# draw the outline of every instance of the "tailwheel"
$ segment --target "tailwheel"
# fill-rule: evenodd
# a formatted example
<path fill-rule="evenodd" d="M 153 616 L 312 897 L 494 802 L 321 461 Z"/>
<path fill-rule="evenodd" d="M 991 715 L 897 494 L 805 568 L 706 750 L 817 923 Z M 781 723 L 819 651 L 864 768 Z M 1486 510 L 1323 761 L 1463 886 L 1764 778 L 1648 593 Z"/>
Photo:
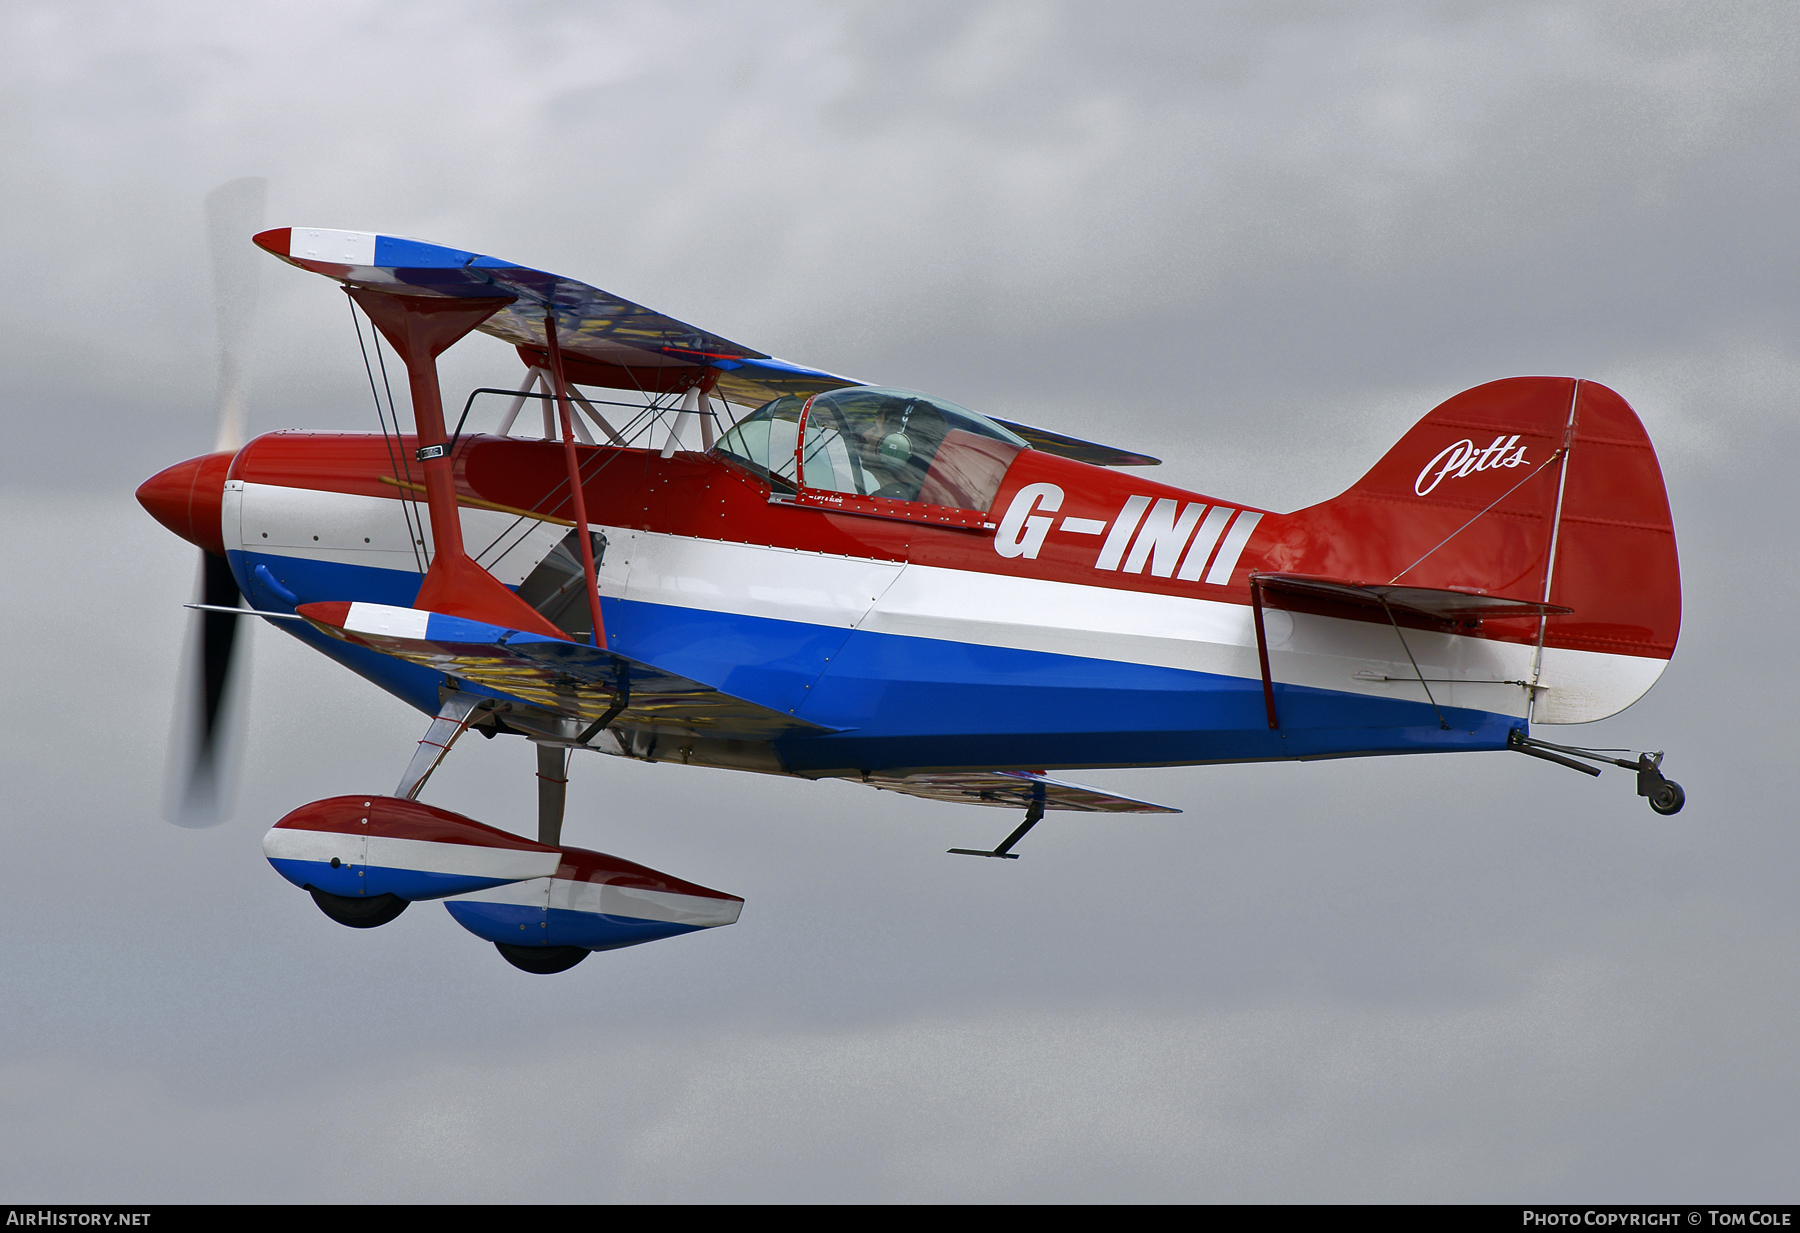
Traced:
<path fill-rule="evenodd" d="M 1663 779 L 1648 795 L 1650 807 L 1660 815 L 1672 815 L 1680 812 L 1685 803 L 1685 793 L 1679 784 L 1670 780 Z"/>
<path fill-rule="evenodd" d="M 1638 794 L 1647 798 L 1652 810 L 1661 815 L 1672 815 L 1680 812 L 1685 803 L 1685 793 L 1679 784 L 1664 777 L 1659 770 L 1662 759 L 1662 753 L 1640 755 L 1637 765 L 1638 775 Z"/>
<path fill-rule="evenodd" d="M 337 896 L 308 885 L 307 889 L 322 912 L 335 922 L 353 928 L 374 928 L 390 922 L 398 917 L 408 906 L 408 901 L 391 894 L 362 898 Z"/>
<path fill-rule="evenodd" d="M 568 970 L 587 958 L 591 952 L 585 948 L 568 946 L 550 947 L 525 947 L 496 942 L 496 948 L 505 959 L 514 966 L 524 971 L 536 974 L 553 974 Z"/>
<path fill-rule="evenodd" d="M 1635 771 L 1637 775 L 1637 794 L 1647 799 L 1654 812 L 1666 816 L 1679 813 L 1685 805 L 1685 792 L 1679 784 L 1663 776 L 1660 769 L 1664 753 L 1639 753 L 1633 761 L 1611 756 L 1614 751 L 1594 750 L 1555 744 L 1530 737 L 1516 729 L 1508 735 L 1508 748 L 1594 776 L 1600 775 L 1600 769 L 1575 759 L 1583 759 Z"/>

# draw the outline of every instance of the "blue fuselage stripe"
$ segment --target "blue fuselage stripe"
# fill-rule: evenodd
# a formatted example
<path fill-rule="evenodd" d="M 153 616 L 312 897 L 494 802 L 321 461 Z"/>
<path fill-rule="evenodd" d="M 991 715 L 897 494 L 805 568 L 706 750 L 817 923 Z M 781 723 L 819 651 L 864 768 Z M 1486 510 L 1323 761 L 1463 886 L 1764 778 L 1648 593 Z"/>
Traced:
<path fill-rule="evenodd" d="M 783 713 L 843 732 L 781 738 L 775 748 L 789 770 L 811 773 L 933 767 L 1087 767 L 1499 749 L 1524 721 L 1498 713 L 1445 707 L 1440 713 L 1427 702 L 1281 684 L 1274 686 L 1280 730 L 1268 728 L 1260 680 L 1112 660 L 856 630 L 700 609 L 606 599 L 603 613 L 612 644 L 620 653 Z M 254 607 L 292 611 L 252 573 L 259 563 L 302 601 L 331 599 L 409 605 L 419 588 L 418 574 L 251 553 L 232 553 L 241 584 Z M 283 627 L 424 711 L 435 712 L 441 674 L 327 637 L 312 628 L 283 623 Z"/>

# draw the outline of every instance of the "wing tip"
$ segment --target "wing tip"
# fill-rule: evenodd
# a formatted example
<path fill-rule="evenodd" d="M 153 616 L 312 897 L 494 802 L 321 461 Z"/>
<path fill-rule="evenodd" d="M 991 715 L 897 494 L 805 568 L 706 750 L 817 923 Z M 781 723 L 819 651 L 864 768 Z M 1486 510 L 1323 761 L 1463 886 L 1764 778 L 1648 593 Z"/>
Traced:
<path fill-rule="evenodd" d="M 286 259 L 290 253 L 292 227 L 270 229 L 256 234 L 252 238 L 256 245 L 271 254 Z"/>

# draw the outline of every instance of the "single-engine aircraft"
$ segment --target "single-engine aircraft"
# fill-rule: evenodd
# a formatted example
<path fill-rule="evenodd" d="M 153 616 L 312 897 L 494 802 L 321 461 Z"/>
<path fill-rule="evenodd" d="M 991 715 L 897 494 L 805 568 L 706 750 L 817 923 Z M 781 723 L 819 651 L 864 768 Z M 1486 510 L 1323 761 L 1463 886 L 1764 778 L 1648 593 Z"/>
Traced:
<path fill-rule="evenodd" d="M 422 711 L 429 727 L 391 795 L 335 796 L 294 809 L 266 835 L 267 859 L 338 923 L 372 927 L 429 898 L 527 972 L 561 972 L 592 953 L 735 922 L 741 899 L 560 840 L 567 773 L 573 751 L 856 783 L 915 796 L 1026 811 L 997 848 L 951 851 L 1003 859 L 1046 811 L 1173 812 L 1062 779 L 1064 770 L 1514 750 L 1598 775 L 1606 763 L 1631 769 L 1654 810 L 1672 815 L 1685 799 L 1653 753 L 1630 758 L 1536 739 L 1530 725 L 1587 723 L 1620 712 L 1651 688 L 1675 650 L 1681 610 L 1677 551 L 1659 464 L 1643 426 L 1619 394 L 1586 379 L 1518 376 L 1459 393 L 1430 412 L 1344 494 L 1287 515 L 1180 489 L 1130 471 L 1158 460 L 777 359 L 572 279 L 466 251 L 388 235 L 298 227 L 261 231 L 254 244 L 292 266 L 336 280 L 374 327 L 364 349 L 382 432 L 277 431 L 173 466 L 143 483 L 138 500 L 163 524 L 205 551 L 205 722 L 215 721 L 237 620 L 257 615 Z M 438 762 L 467 730 L 535 743 L 540 805 L 535 836 L 519 836 L 417 799 Z M 452 424 L 441 400 L 435 357 L 474 329 L 515 346 L 524 382 L 474 392 Z M 414 432 L 388 421 L 383 338 L 406 369 Z M 479 395 L 510 399 L 495 432 L 467 430 Z"/>

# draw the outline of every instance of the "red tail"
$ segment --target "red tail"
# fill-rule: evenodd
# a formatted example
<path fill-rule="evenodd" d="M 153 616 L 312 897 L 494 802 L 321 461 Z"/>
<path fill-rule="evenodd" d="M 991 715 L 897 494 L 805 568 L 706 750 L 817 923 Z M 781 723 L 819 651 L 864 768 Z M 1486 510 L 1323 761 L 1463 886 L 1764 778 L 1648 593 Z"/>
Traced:
<path fill-rule="evenodd" d="M 1602 674 L 1637 678 L 1642 684 L 1621 700 L 1617 687 L 1585 700 L 1568 694 L 1542 718 L 1572 722 L 1612 713 L 1642 694 L 1674 651 L 1680 623 L 1680 585 L 1675 539 L 1660 467 L 1643 426 L 1623 398 L 1600 384 L 1567 378 L 1527 377 L 1496 381 L 1456 395 L 1429 413 L 1353 487 L 1339 497 L 1292 515 L 1265 557 L 1269 569 L 1365 581 L 1472 590 L 1566 606 L 1574 613 L 1547 620 L 1545 684 L 1555 686 L 1554 660 L 1578 692 L 1592 689 L 1589 670 L 1568 667 L 1590 656 L 1553 655 L 1553 650 L 1655 661 Z M 1481 636 L 1535 643 L 1537 620 L 1487 621 Z"/>

